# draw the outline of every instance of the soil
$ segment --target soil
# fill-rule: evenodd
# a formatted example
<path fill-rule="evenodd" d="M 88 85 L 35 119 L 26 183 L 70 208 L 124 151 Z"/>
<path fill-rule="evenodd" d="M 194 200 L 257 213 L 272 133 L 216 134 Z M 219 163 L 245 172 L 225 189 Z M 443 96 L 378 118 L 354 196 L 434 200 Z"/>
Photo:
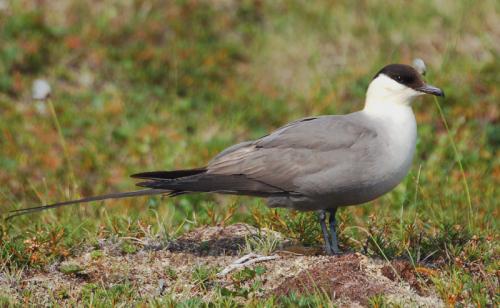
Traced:
<path fill-rule="evenodd" d="M 366 274 L 366 268 L 362 263 L 363 259 L 361 255 L 353 254 L 344 255 L 331 257 L 313 266 L 306 271 L 302 271 L 299 275 L 291 280 L 286 281 L 275 290 L 275 294 L 282 294 L 287 295 L 291 292 L 306 294 L 319 290 L 325 292 L 332 298 L 339 298 L 343 297 L 355 302 L 366 305 L 369 298 L 375 295 L 385 293 L 389 288 L 385 282 Z"/>
<path fill-rule="evenodd" d="M 284 248 L 275 252 L 276 259 L 248 265 L 251 270 L 258 266 L 265 271 L 246 280 L 236 279 L 237 270 L 221 277 L 214 275 L 241 257 L 246 238 L 258 233 L 275 231 L 258 230 L 250 225 L 237 224 L 225 227 L 206 227 L 194 230 L 162 247 L 153 241 L 141 240 L 148 245 L 134 253 L 124 254 L 120 249 L 119 242 L 107 240 L 101 242 L 98 256 L 94 251 L 89 251 L 43 269 L 23 269 L 15 275 L 0 272 L 0 293 L 16 299 L 23 304 L 23 293 L 30 292 L 35 305 L 44 305 L 55 302 L 62 305 L 81 300 L 90 283 L 106 288 L 125 283 L 129 284 L 142 299 L 159 297 L 165 294 L 171 294 L 174 299 L 181 300 L 198 297 L 208 301 L 214 298 L 221 288 L 231 291 L 250 290 L 253 297 L 262 297 L 295 293 L 303 294 L 320 291 L 328 295 L 334 302 L 343 306 L 367 306 L 373 296 L 382 295 L 387 301 L 405 306 L 434 307 L 444 306 L 443 302 L 437 297 L 430 286 L 422 282 L 411 265 L 402 261 L 389 262 L 370 258 L 358 253 L 349 253 L 337 256 L 331 256 L 297 253 L 296 247 L 290 251 Z M 193 278 L 193 269 L 201 267 L 209 269 L 214 273 L 203 284 Z M 73 272 L 64 272 L 63 268 L 77 269 Z M 251 289 L 258 279 L 259 288 Z"/>
<path fill-rule="evenodd" d="M 388 264 L 381 268 L 382 275 L 383 275 L 393 281 L 397 281 L 399 279 L 403 280 L 410 285 L 412 289 L 416 291 L 418 295 L 425 296 L 429 294 L 428 290 L 427 285 L 429 281 L 424 275 L 419 275 L 415 267 L 411 265 L 411 263 L 405 260 L 393 260 L 390 265 Z"/>

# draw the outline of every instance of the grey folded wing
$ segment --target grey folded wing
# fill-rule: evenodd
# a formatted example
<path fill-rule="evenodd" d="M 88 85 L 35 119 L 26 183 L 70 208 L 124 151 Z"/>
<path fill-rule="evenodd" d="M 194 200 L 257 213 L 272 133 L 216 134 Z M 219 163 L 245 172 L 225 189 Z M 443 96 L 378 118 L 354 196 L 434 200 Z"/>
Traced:
<path fill-rule="evenodd" d="M 377 152 L 376 131 L 363 123 L 357 114 L 342 116 L 325 116 L 304 119 L 291 123 L 260 139 L 238 144 L 227 149 L 215 157 L 207 166 L 207 174 L 228 175 L 243 175 L 249 179 L 260 182 L 286 192 L 302 194 L 319 194 L 327 192 L 332 184 L 332 177 L 336 172 L 355 171 L 357 162 L 361 165 L 373 159 Z M 347 177 L 346 184 L 354 179 Z"/>

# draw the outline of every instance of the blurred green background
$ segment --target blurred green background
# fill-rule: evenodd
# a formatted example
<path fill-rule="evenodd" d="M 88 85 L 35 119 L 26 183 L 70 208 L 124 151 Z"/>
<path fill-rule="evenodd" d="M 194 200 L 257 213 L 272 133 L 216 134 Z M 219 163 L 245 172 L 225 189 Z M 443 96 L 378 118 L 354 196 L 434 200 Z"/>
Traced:
<path fill-rule="evenodd" d="M 188 1 L 31 1 L 0 1 L 0 212 L 94 194 L 135 189 L 129 174 L 141 171 L 199 167 L 230 144 L 259 137 L 288 122 L 304 116 L 352 112 L 362 108 L 366 87 L 377 70 L 389 63 L 411 63 L 416 56 L 427 62 L 429 83 L 442 87 L 448 96 L 440 103 L 450 128 L 448 132 L 431 97 L 422 98 L 413 104 L 419 126 L 418 148 L 411 173 L 392 193 L 366 205 L 342 209 L 340 215 L 343 245 L 360 252 L 368 238 L 381 247 L 387 257 L 410 257 L 418 261 L 435 250 L 432 259 L 443 268 L 443 298 L 453 295 L 475 301 L 492 299 L 491 295 L 451 288 L 454 270 L 469 278 L 469 291 L 491 286 L 498 263 L 498 224 L 500 164 L 499 83 L 500 22 L 498 1 L 258 1 Z M 266 209 L 261 199 L 194 195 L 172 199 L 140 198 L 77 206 L 24 217 L 0 224 L 0 256 L 6 265 L 42 265 L 78 252 L 78 246 L 112 234 L 141 236 L 140 225 L 149 225 L 169 236 L 201 225 L 243 221 L 273 228 L 307 244 L 317 244 L 319 232 L 312 215 Z M 50 102 L 36 102 L 31 99 L 32 82 L 41 77 L 53 87 Z M 456 262 L 480 262 L 490 278 L 484 278 L 460 266 Z M 43 242 L 55 237 L 52 248 L 29 250 L 27 239 Z M 454 153 L 450 138 L 454 140 L 459 154 Z M 381 253 L 370 244 L 374 255 Z M 457 166 L 460 159 L 465 173 Z M 471 193 L 467 194 L 464 177 Z M 51 114 L 51 103 L 57 116 Z"/>

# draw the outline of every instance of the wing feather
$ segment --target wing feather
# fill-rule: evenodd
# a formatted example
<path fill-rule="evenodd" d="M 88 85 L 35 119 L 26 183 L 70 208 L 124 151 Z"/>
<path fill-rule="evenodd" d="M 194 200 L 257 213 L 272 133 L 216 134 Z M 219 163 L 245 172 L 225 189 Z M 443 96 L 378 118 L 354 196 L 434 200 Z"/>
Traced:
<path fill-rule="evenodd" d="M 302 192 L 303 188 L 301 179 L 332 169 L 355 165 L 356 161 L 366 159 L 367 152 L 370 156 L 371 147 L 375 142 L 365 142 L 378 138 L 375 130 L 361 124 L 359 120 L 353 121 L 350 115 L 345 116 L 324 116 L 313 118 L 308 118 L 291 123 L 260 139 L 250 142 L 246 142 L 232 147 L 215 157 L 207 166 L 207 174 L 241 174 L 247 177 L 286 191 Z M 318 179 L 325 180 L 319 176 Z"/>

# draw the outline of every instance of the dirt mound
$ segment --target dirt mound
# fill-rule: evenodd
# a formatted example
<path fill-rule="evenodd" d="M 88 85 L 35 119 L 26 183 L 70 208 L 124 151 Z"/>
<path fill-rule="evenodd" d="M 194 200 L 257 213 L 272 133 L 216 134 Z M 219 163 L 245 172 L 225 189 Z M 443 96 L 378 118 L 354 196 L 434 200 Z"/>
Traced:
<path fill-rule="evenodd" d="M 417 268 L 411 265 L 411 263 L 405 260 L 394 260 L 390 263 L 381 268 L 382 275 L 383 275 L 393 281 L 401 279 L 410 285 L 412 289 L 416 291 L 418 295 L 425 296 L 429 295 L 427 285 L 429 281 L 426 275 L 434 270 L 424 269 L 424 274 L 419 274 L 418 271 L 419 269 L 422 271 L 423 268 Z"/>
<path fill-rule="evenodd" d="M 281 295 L 287 295 L 291 293 L 302 294 L 309 294 L 313 292 L 321 292 L 333 299 L 337 299 L 344 303 L 359 304 L 364 306 L 369 304 L 369 300 L 377 295 L 381 295 L 387 298 L 392 302 L 400 304 L 406 304 L 410 303 L 420 306 L 434 307 L 440 304 L 439 300 L 430 296 L 430 291 L 418 280 L 414 270 L 409 263 L 398 260 L 389 264 L 381 260 L 374 260 L 360 254 L 354 253 L 327 257 L 304 270 L 294 277 L 285 281 L 273 290 L 274 294 Z"/>
<path fill-rule="evenodd" d="M 148 301 L 168 294 L 175 300 L 184 300 L 196 297 L 209 301 L 224 293 L 236 295 L 243 304 L 247 298 L 298 293 L 325 292 L 339 305 L 367 305 L 373 296 L 381 294 L 389 302 L 407 305 L 438 307 L 443 303 L 430 292 L 427 296 L 420 296 L 410 285 L 400 278 L 401 274 L 396 271 L 392 277 L 385 266 L 392 269 L 393 265 L 381 260 L 374 260 L 360 254 L 348 254 L 337 256 L 321 256 L 302 255 L 282 249 L 275 252 L 276 259 L 256 263 L 224 275 L 216 275 L 240 258 L 244 247 L 248 250 L 247 239 L 258 235 L 261 239 L 266 232 L 244 224 L 237 224 L 226 227 L 206 227 L 195 230 L 169 243 L 166 247 L 146 248 L 130 253 L 116 252 L 118 244 L 102 241 L 100 249 L 87 252 L 41 270 L 21 270 L 17 273 L 0 273 L 0 294 L 23 302 L 24 294 L 29 291 L 34 305 L 83 303 L 86 298 L 97 296 L 100 289 L 109 290 L 125 289 L 133 300 Z"/>
<path fill-rule="evenodd" d="M 245 224 L 235 224 L 227 227 L 220 227 L 220 226 L 200 228 L 188 233 L 176 240 L 169 243 L 166 249 L 172 252 L 178 252 L 191 253 L 200 256 L 213 256 L 228 255 L 232 256 L 237 255 L 240 250 L 245 246 L 246 238 L 258 234 L 258 230 L 255 228 Z"/>
<path fill-rule="evenodd" d="M 283 295 L 287 295 L 292 292 L 304 294 L 321 291 L 326 293 L 333 298 L 338 298 L 342 297 L 363 304 L 367 304 L 368 299 L 375 295 L 385 293 L 389 288 L 388 284 L 372 275 L 367 275 L 366 271 L 366 267 L 362 265 L 362 256 L 355 254 L 345 254 L 347 255 L 334 256 L 303 271 L 296 277 L 283 283 L 275 290 L 276 294 Z"/>

